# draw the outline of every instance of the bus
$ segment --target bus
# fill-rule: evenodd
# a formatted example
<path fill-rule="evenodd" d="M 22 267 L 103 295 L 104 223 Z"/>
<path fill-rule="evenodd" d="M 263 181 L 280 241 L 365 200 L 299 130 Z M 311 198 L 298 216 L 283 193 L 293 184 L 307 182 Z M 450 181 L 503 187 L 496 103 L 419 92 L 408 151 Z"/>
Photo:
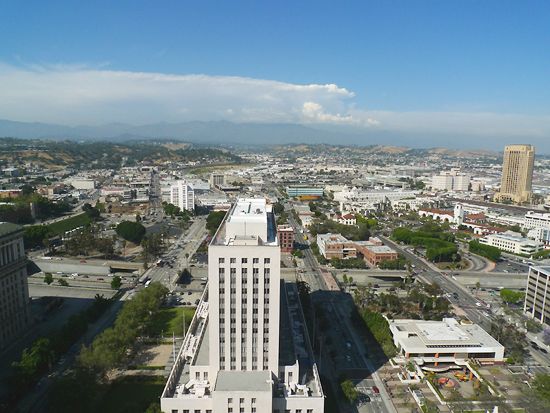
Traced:
<path fill-rule="evenodd" d="M 141 278 L 140 276 L 139 283 L 144 284 L 151 279 L 150 278 L 148 275 L 143 275 Z"/>

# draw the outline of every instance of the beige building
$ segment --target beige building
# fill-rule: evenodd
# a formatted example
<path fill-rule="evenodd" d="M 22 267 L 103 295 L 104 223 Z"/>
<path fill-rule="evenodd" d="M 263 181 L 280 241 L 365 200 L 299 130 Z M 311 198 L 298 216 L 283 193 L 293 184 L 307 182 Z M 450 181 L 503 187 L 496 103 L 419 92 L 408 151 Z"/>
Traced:
<path fill-rule="evenodd" d="M 500 202 L 507 201 L 517 203 L 521 203 L 530 202 L 532 198 L 532 180 L 535 150 L 533 145 L 517 144 L 515 145 L 509 145 L 505 147 L 503 165 L 502 178 L 500 191 L 495 194 L 495 201 Z"/>
<path fill-rule="evenodd" d="M 30 320 L 29 302 L 25 253 L 23 243 L 23 227 L 11 223 L 1 222 L 0 225 L 0 309 L 0 350 L 8 345 L 13 339 L 27 328 Z"/>

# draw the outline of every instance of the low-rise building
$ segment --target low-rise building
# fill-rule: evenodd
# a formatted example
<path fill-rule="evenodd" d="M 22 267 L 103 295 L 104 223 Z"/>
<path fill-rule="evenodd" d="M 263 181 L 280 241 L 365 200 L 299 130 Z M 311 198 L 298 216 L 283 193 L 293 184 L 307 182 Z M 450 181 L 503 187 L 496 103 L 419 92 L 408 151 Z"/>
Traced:
<path fill-rule="evenodd" d="M 296 185 L 297 186 L 288 186 L 286 189 L 287 195 L 290 197 L 296 197 L 304 199 L 316 199 L 322 197 L 324 193 L 324 188 L 320 187 Z"/>
<path fill-rule="evenodd" d="M 280 247 L 282 252 L 292 252 L 295 238 L 294 229 L 292 226 L 285 224 L 277 226 L 277 235 L 279 242 Z"/>
<path fill-rule="evenodd" d="M 516 254 L 531 255 L 539 251 L 543 248 L 543 244 L 541 242 L 529 239 L 524 237 L 519 233 L 511 231 L 507 231 L 503 233 L 496 233 L 487 235 L 479 239 L 480 243 L 498 248 L 504 251 Z"/>
<path fill-rule="evenodd" d="M 391 248 L 385 245 L 372 245 L 370 246 L 366 246 L 360 250 L 363 255 L 365 261 L 366 261 L 372 266 L 378 266 L 381 262 L 389 260 L 396 260 L 399 256 L 397 252 Z"/>
<path fill-rule="evenodd" d="M 340 234 L 327 233 L 325 234 L 318 234 L 316 239 L 320 254 L 324 256 L 326 259 L 339 258 L 337 259 L 357 258 L 357 252 L 355 244 Z"/>
<path fill-rule="evenodd" d="M 394 343 L 401 355 L 408 359 L 414 359 L 421 364 L 433 364 L 437 366 L 440 363 L 464 363 L 470 359 L 474 359 L 483 364 L 504 363 L 504 346 L 476 324 L 460 324 L 455 318 L 445 318 L 441 321 L 431 321 L 407 319 L 395 320 L 390 320 L 389 325 L 393 338 Z"/>
<path fill-rule="evenodd" d="M 523 228 L 528 229 L 536 229 L 540 228 L 545 229 L 550 229 L 550 213 L 539 213 L 532 211 L 528 211 L 524 217 Z"/>
<path fill-rule="evenodd" d="M 357 221 L 356 220 L 356 216 L 353 214 L 347 213 L 349 214 L 340 215 L 336 215 L 335 219 L 338 223 L 346 225 L 356 225 Z"/>

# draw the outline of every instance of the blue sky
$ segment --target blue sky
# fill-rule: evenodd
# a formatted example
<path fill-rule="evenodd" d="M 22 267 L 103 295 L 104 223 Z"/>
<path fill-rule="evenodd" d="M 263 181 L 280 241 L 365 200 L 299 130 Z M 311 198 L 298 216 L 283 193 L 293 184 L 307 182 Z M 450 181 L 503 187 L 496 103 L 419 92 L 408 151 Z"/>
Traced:
<path fill-rule="evenodd" d="M 0 88 L 18 88 L 8 94 L 13 104 L 0 106 L 0 118 L 68 123 L 80 122 L 99 123 L 103 120 L 128 122 L 227 118 L 236 121 L 269 121 L 351 123 L 355 126 L 402 129 L 423 127 L 434 132 L 441 130 L 424 124 L 433 112 L 436 125 L 446 124 L 449 131 L 473 118 L 465 133 L 475 133 L 475 127 L 497 135 L 502 126 L 518 135 L 546 136 L 550 129 L 550 2 L 544 1 L 276 1 L 134 1 L 63 2 L 59 1 L 3 1 L 0 50 Z M 146 80 L 152 84 L 136 98 L 137 85 L 129 81 L 126 86 L 129 98 L 125 101 L 122 88 L 115 97 L 104 91 L 116 78 L 144 72 L 161 76 L 176 75 L 186 84 L 183 98 L 176 97 L 178 85 L 156 93 L 156 78 Z M 212 92 L 213 86 L 196 85 L 196 95 L 188 94 L 190 74 L 203 75 L 202 83 L 214 76 L 248 78 L 243 90 L 237 84 L 222 93 Z M 55 94 L 57 89 L 65 98 L 65 105 L 81 104 L 82 112 L 71 111 L 71 118 L 63 122 L 63 104 L 41 111 L 45 96 L 36 96 L 45 82 L 49 87 L 43 93 Z M 72 97 L 65 92 L 89 76 L 94 89 Z M 337 85 L 336 93 L 331 88 L 314 92 L 293 89 L 297 85 Z M 95 104 L 112 105 L 110 112 L 121 118 L 105 116 Z M 169 94 L 170 104 L 159 104 L 155 99 L 160 93 Z M 276 82 L 262 85 L 257 92 L 251 79 Z M 209 101 L 229 101 L 209 112 Z M 26 112 L 18 101 L 17 89 L 26 99 Z M 135 107 L 136 117 L 124 112 L 122 104 L 129 110 Z M 278 92 L 273 94 L 269 89 L 274 83 Z M 278 101 L 273 107 L 266 103 L 271 99 Z M 106 82 L 94 79 L 115 76 Z M 143 117 L 140 111 L 151 113 L 150 118 Z"/>

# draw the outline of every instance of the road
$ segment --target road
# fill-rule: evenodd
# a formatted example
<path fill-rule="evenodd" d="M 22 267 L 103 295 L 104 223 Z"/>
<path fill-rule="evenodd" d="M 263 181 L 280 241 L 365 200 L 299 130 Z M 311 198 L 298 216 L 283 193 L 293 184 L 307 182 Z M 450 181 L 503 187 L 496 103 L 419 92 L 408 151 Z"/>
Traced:
<path fill-rule="evenodd" d="M 472 321 L 478 324 L 487 330 L 490 328 L 492 317 L 487 311 L 486 307 L 480 307 L 478 303 L 482 304 L 470 294 L 468 290 L 457 281 L 450 276 L 446 276 L 436 267 L 400 246 L 384 236 L 378 235 L 386 244 L 402 254 L 414 265 L 418 274 L 417 278 L 427 283 L 437 283 L 442 289 L 446 293 L 450 294 L 450 301 L 460 307 Z"/>
<path fill-rule="evenodd" d="M 206 217 L 200 216 L 195 218 L 190 228 L 177 239 L 168 249 L 162 259 L 168 261 L 173 261 L 172 269 L 169 265 L 159 266 L 152 266 L 143 274 L 149 276 L 152 281 L 159 281 L 168 287 L 170 291 L 175 291 L 178 275 L 178 271 L 183 270 L 188 264 L 188 260 L 196 251 L 207 235 L 206 224 Z"/>
<path fill-rule="evenodd" d="M 349 314 L 345 315 L 340 314 L 341 309 L 339 309 L 332 303 L 332 315 L 340 326 L 345 327 L 338 338 L 347 337 L 351 338 L 348 350 L 350 359 L 346 358 L 345 362 L 349 363 L 351 368 L 354 362 L 356 367 L 368 367 L 373 379 L 380 391 L 380 395 L 376 398 L 372 398 L 370 403 L 366 403 L 361 406 L 356 406 L 360 412 L 371 413 L 395 413 L 396 411 L 386 390 L 381 379 L 369 359 L 365 357 L 364 344 L 351 325 L 349 319 Z M 301 278 L 309 284 L 312 293 L 321 290 L 328 290 L 326 285 L 322 278 L 319 264 L 310 248 L 303 250 L 304 255 L 303 260 L 304 266 L 303 271 L 299 274 Z M 301 226 L 296 221 L 290 212 L 288 217 L 289 224 L 295 229 L 295 242 L 304 245 L 310 244 L 304 239 Z M 329 379 L 333 380 L 337 378 L 331 375 Z M 285 204 L 285 208 L 290 207 Z"/>

